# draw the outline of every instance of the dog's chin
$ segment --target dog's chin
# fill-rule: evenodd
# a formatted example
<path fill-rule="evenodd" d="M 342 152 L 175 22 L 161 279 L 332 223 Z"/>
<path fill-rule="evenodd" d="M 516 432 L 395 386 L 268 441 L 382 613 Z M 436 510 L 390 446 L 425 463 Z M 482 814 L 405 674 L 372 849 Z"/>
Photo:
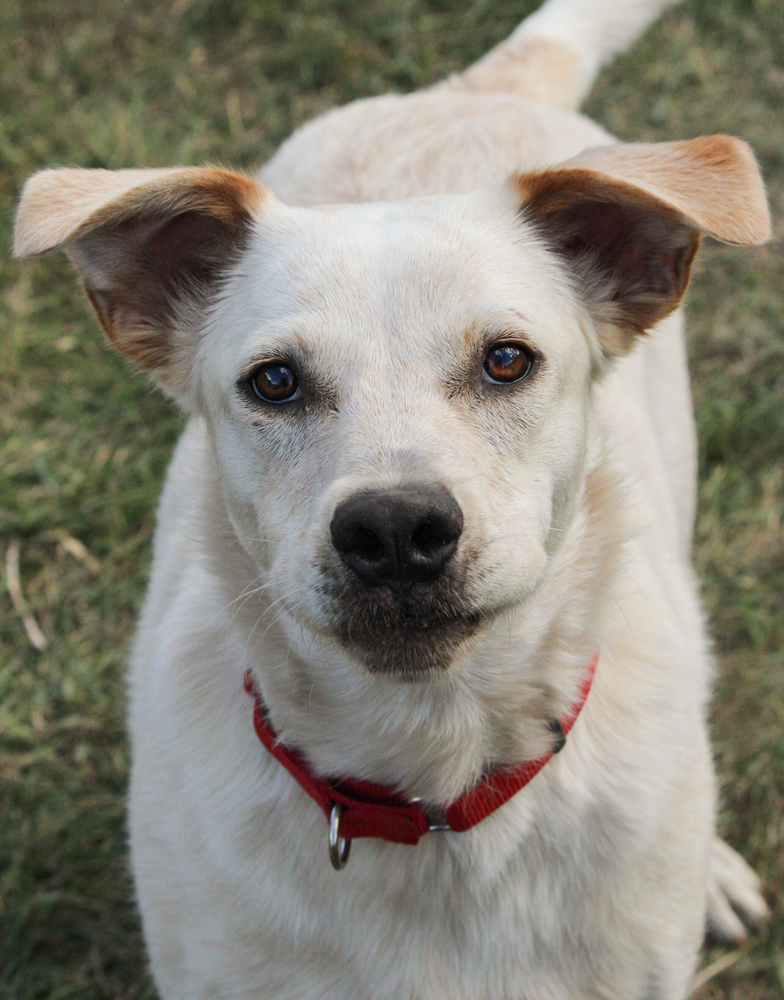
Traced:
<path fill-rule="evenodd" d="M 373 622 L 363 616 L 351 621 L 343 620 L 338 632 L 339 642 L 371 673 L 409 682 L 430 679 L 435 675 L 442 675 L 451 668 L 466 644 L 480 627 L 482 615 L 448 616 L 430 619 L 423 617 L 401 618 L 396 621 Z"/>

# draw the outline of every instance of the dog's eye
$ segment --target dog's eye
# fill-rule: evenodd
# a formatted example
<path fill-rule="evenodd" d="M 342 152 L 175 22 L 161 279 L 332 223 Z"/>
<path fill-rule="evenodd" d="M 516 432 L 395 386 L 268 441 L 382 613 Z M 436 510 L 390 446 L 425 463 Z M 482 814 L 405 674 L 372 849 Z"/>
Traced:
<path fill-rule="evenodd" d="M 487 378 L 494 383 L 511 383 L 519 381 L 526 377 L 531 371 L 533 366 L 533 355 L 529 348 L 516 343 L 499 343 L 492 346 L 485 356 L 483 370 Z"/>
<path fill-rule="evenodd" d="M 279 362 L 270 362 L 261 366 L 252 376 L 249 381 L 250 388 L 257 398 L 266 402 L 281 403 L 291 401 L 299 396 L 299 384 L 295 373 L 291 367 Z"/>

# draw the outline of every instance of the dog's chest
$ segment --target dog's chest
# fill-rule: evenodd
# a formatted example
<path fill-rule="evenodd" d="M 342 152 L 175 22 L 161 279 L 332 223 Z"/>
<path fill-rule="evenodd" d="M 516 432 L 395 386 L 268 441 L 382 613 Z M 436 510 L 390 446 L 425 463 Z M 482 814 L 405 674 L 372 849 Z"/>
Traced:
<path fill-rule="evenodd" d="M 175 927 L 169 923 L 154 949 L 161 955 L 178 956 L 167 973 L 156 961 L 156 975 L 190 985 L 172 996 L 209 996 L 209 983 L 232 981 L 234 995 L 252 998 L 420 998 L 426 1000 L 591 996 L 582 986 L 603 979 L 621 996 L 640 996 L 653 960 L 643 945 L 648 930 L 629 921 L 615 923 L 615 908 L 623 909 L 623 880 L 598 845 L 610 843 L 621 857 L 624 820 L 608 808 L 570 803 L 556 793 L 549 808 L 522 796 L 467 834 L 431 834 L 414 847 L 357 840 L 348 867 L 338 874 L 329 866 L 324 819 L 314 803 L 276 774 L 277 761 L 265 761 L 259 777 L 269 773 L 268 799 L 224 812 L 220 821 L 202 822 L 197 805 L 184 820 L 183 834 L 170 843 L 171 859 L 162 858 L 160 843 L 149 863 L 179 871 L 180 917 Z M 617 972 L 613 955 L 618 946 L 639 956 L 636 966 Z M 215 941 L 231 941 L 231 948 L 216 950 Z M 630 898 L 640 889 L 626 884 Z M 248 800 L 255 798 L 251 781 Z"/>

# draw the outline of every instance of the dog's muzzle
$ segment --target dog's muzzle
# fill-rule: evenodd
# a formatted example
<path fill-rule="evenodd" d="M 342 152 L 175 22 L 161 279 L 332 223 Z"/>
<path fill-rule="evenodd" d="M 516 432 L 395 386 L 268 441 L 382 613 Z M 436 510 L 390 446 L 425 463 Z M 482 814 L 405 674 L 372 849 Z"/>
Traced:
<path fill-rule="evenodd" d="M 330 590 L 335 612 L 337 638 L 358 657 L 369 671 L 413 679 L 432 671 L 447 669 L 465 640 L 476 631 L 481 615 L 465 603 L 463 577 L 456 555 L 463 528 L 463 513 L 455 497 L 442 485 L 411 483 L 389 488 L 358 491 L 337 505 L 330 526 L 333 553 L 338 554 L 343 573 L 332 577 Z"/>

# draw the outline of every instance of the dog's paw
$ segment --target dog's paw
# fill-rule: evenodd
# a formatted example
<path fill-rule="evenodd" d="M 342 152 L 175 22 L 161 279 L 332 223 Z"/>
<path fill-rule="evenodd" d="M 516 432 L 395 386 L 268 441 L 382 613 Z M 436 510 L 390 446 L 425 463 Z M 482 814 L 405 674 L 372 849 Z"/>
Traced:
<path fill-rule="evenodd" d="M 747 938 L 750 929 L 756 928 L 767 916 L 768 909 L 762 894 L 760 879 L 742 857 L 720 838 L 715 837 L 712 844 L 707 895 L 707 928 L 710 935 L 720 942 L 738 944 Z"/>

